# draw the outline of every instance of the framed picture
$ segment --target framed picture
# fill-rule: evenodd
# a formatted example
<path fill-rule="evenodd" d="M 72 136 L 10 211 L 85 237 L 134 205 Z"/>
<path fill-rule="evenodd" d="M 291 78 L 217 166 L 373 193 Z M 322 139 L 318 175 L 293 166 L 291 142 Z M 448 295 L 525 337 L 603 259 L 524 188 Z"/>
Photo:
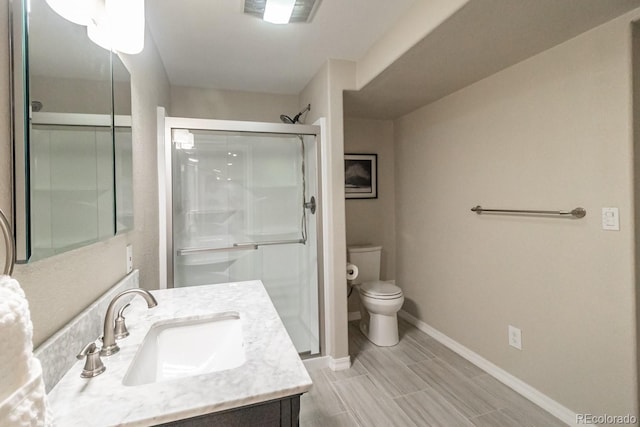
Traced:
<path fill-rule="evenodd" d="M 345 195 L 346 199 L 360 199 L 377 198 L 377 154 L 345 154 Z"/>

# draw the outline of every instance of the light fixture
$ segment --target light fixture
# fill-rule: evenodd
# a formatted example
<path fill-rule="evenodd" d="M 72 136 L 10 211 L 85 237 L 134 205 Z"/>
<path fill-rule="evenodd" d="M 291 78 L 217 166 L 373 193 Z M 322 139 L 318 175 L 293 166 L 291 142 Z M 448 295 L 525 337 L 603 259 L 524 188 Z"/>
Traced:
<path fill-rule="evenodd" d="M 192 133 L 185 129 L 172 129 L 172 140 L 175 145 L 176 150 L 186 150 L 193 149 L 195 144 L 194 137 Z"/>
<path fill-rule="evenodd" d="M 244 13 L 264 20 L 276 24 L 299 23 L 310 22 L 312 18 L 319 6 L 322 0 L 244 0 Z"/>
<path fill-rule="evenodd" d="M 46 0 L 46 2 L 57 14 L 71 22 L 81 25 L 87 26 L 90 22 L 101 2 L 101 0 Z"/>
<path fill-rule="evenodd" d="M 264 13 L 263 17 L 264 21 L 276 24 L 285 24 L 289 23 L 295 4 L 295 0 L 267 0 L 265 7 Z"/>
<path fill-rule="evenodd" d="M 88 26 L 87 31 L 89 38 L 101 47 L 128 54 L 136 54 L 141 52 L 144 47 L 144 32 L 145 25 L 144 0 L 104 0 L 104 5 Z"/>
<path fill-rule="evenodd" d="M 54 11 L 66 19 L 78 24 L 87 26 L 87 35 L 94 43 L 106 49 L 128 54 L 136 54 L 142 52 L 144 45 L 145 23 L 144 0 L 46 0 Z"/>

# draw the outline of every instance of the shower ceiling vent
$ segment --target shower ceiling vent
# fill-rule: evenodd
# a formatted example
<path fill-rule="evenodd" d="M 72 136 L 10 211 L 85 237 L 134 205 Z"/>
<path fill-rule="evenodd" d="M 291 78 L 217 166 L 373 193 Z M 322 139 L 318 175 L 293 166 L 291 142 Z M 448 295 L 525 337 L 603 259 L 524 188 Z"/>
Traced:
<path fill-rule="evenodd" d="M 311 21 L 321 1 L 322 0 L 296 0 L 289 23 L 303 23 Z M 263 17 L 267 0 L 244 0 L 244 13 L 255 16 L 262 19 Z"/>

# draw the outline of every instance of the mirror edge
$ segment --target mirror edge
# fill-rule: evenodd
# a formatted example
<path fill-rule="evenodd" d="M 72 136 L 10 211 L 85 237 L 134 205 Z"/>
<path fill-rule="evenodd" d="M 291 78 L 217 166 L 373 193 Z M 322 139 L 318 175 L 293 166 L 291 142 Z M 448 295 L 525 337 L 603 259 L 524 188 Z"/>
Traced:
<path fill-rule="evenodd" d="M 28 220 L 30 211 L 29 188 L 29 152 L 28 148 L 29 122 L 29 111 L 28 100 L 30 99 L 27 76 L 28 68 L 28 16 L 26 12 L 26 0 L 9 0 L 10 46 L 10 85 L 11 97 L 13 105 L 10 109 L 11 119 L 11 139 L 13 143 L 12 163 L 13 167 L 12 176 L 13 181 L 12 216 L 16 246 L 16 263 L 22 264 L 27 263 L 30 257 L 30 229 Z"/>

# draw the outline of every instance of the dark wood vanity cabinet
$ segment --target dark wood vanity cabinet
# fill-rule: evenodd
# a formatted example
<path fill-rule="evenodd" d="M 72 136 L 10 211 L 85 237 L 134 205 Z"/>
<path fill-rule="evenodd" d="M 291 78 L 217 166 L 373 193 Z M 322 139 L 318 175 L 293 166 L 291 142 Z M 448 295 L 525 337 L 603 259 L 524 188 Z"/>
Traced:
<path fill-rule="evenodd" d="M 248 427 L 252 426 L 257 427 L 294 427 L 299 425 L 300 399 L 300 395 L 293 395 L 285 398 L 213 413 L 159 425 L 162 427 Z"/>

